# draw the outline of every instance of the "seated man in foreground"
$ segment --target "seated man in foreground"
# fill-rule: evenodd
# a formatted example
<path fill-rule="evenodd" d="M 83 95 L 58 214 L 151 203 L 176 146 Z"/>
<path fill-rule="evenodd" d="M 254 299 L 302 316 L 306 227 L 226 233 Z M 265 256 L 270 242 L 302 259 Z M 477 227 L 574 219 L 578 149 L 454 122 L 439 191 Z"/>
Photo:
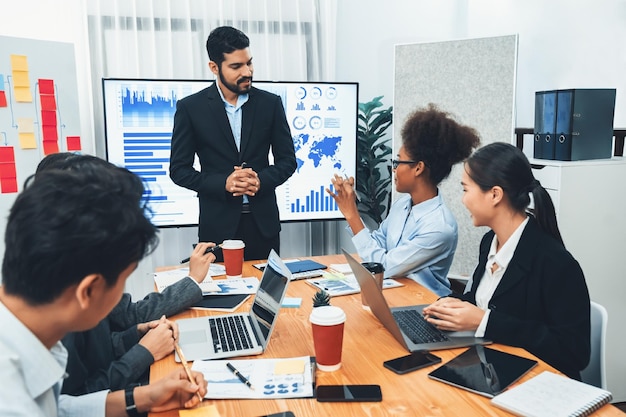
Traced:
<path fill-rule="evenodd" d="M 141 259 L 152 251 L 157 242 L 156 229 L 145 216 L 145 208 L 142 204 L 143 185 L 138 177 L 123 168 L 93 170 L 93 174 L 53 170 L 28 183 L 11 208 L 5 234 L 6 249 L 2 267 L 3 282 L 0 288 L 0 321 L 4 324 L 0 336 L 0 379 L 9 382 L 0 392 L 0 415 L 25 416 L 89 415 L 126 416 L 128 411 L 158 411 L 195 406 L 206 392 L 206 384 L 201 374 L 195 373 L 193 382 L 189 381 L 182 367 L 161 380 L 149 385 L 116 392 L 102 391 L 79 397 L 60 396 L 68 353 L 60 342 L 67 333 L 86 330 L 93 327 L 108 314 L 120 300 L 126 280 Z"/>

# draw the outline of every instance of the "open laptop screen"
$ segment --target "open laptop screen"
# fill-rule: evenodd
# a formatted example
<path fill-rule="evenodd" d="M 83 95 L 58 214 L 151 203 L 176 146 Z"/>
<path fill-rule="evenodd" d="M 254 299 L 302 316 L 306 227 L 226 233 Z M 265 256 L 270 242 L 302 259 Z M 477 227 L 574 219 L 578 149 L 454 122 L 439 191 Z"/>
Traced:
<path fill-rule="evenodd" d="M 269 258 L 267 267 L 265 269 L 250 313 L 252 320 L 256 322 L 263 338 L 262 345 L 265 347 L 277 315 L 281 306 L 283 297 L 286 291 L 289 280 L 288 274 L 281 270 L 281 263 L 273 261 L 271 253 Z"/>

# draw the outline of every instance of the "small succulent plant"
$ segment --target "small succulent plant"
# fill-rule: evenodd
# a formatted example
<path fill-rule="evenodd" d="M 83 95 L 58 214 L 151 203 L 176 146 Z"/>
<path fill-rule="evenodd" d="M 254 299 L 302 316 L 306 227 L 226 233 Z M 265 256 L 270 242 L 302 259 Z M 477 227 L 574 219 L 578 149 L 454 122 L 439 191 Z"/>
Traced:
<path fill-rule="evenodd" d="M 330 305 L 330 295 L 325 290 L 321 289 L 315 294 L 316 295 L 312 298 L 313 302 L 313 308 L 322 306 L 326 306 Z"/>

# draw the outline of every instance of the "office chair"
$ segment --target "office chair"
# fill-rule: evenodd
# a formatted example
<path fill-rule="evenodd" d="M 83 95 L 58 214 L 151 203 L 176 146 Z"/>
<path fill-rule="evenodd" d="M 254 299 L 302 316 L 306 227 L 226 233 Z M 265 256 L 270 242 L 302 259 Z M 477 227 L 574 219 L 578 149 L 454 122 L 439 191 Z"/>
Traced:
<path fill-rule="evenodd" d="M 590 361 L 587 367 L 581 373 L 582 382 L 607 390 L 605 360 L 605 344 L 607 328 L 608 314 L 606 310 L 603 306 L 592 301 L 590 304 L 591 310 L 591 350 Z"/>

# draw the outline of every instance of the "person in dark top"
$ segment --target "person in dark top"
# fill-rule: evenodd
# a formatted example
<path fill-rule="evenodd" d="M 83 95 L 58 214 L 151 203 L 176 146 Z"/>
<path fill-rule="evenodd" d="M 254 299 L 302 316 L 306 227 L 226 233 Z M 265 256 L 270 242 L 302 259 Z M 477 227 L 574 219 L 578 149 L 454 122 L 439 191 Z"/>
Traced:
<path fill-rule="evenodd" d="M 587 366 L 590 356 L 590 299 L 584 276 L 579 264 L 566 249 L 560 234 L 552 201 L 547 192 L 533 176 L 529 162 L 523 153 L 513 145 L 497 141 L 478 150 L 466 161 L 462 179 L 463 203 L 470 212 L 475 226 L 486 226 L 491 229 L 481 240 L 478 265 L 473 274 L 471 284 L 464 294 L 442 298 L 424 309 L 428 321 L 439 328 L 452 331 L 473 330 L 477 337 L 485 337 L 499 343 L 523 348 L 570 377 L 580 379 L 580 371 Z M 531 193 L 535 207 L 530 211 L 529 206 Z"/>
<path fill-rule="evenodd" d="M 214 245 L 211 243 L 200 243 L 195 248 L 191 256 L 189 267 L 189 276 L 170 286 L 161 293 L 152 292 L 142 300 L 133 302 L 130 294 L 124 293 L 120 301 L 107 316 L 94 328 L 86 331 L 69 333 L 61 340 L 68 351 L 67 376 L 63 383 L 62 394 L 80 395 L 107 389 L 115 390 L 125 388 L 132 384 L 148 384 L 149 368 L 152 363 L 172 353 L 174 349 L 174 340 L 177 335 L 177 325 L 164 318 L 184 310 L 202 299 L 202 292 L 197 284 L 205 278 L 210 264 L 216 258 L 211 254 L 204 254 L 205 249 Z M 94 175 L 99 169 L 116 169 L 115 165 L 95 156 L 70 153 L 59 153 L 46 156 L 37 167 L 35 177 L 51 170 L 74 171 L 88 175 Z"/>

